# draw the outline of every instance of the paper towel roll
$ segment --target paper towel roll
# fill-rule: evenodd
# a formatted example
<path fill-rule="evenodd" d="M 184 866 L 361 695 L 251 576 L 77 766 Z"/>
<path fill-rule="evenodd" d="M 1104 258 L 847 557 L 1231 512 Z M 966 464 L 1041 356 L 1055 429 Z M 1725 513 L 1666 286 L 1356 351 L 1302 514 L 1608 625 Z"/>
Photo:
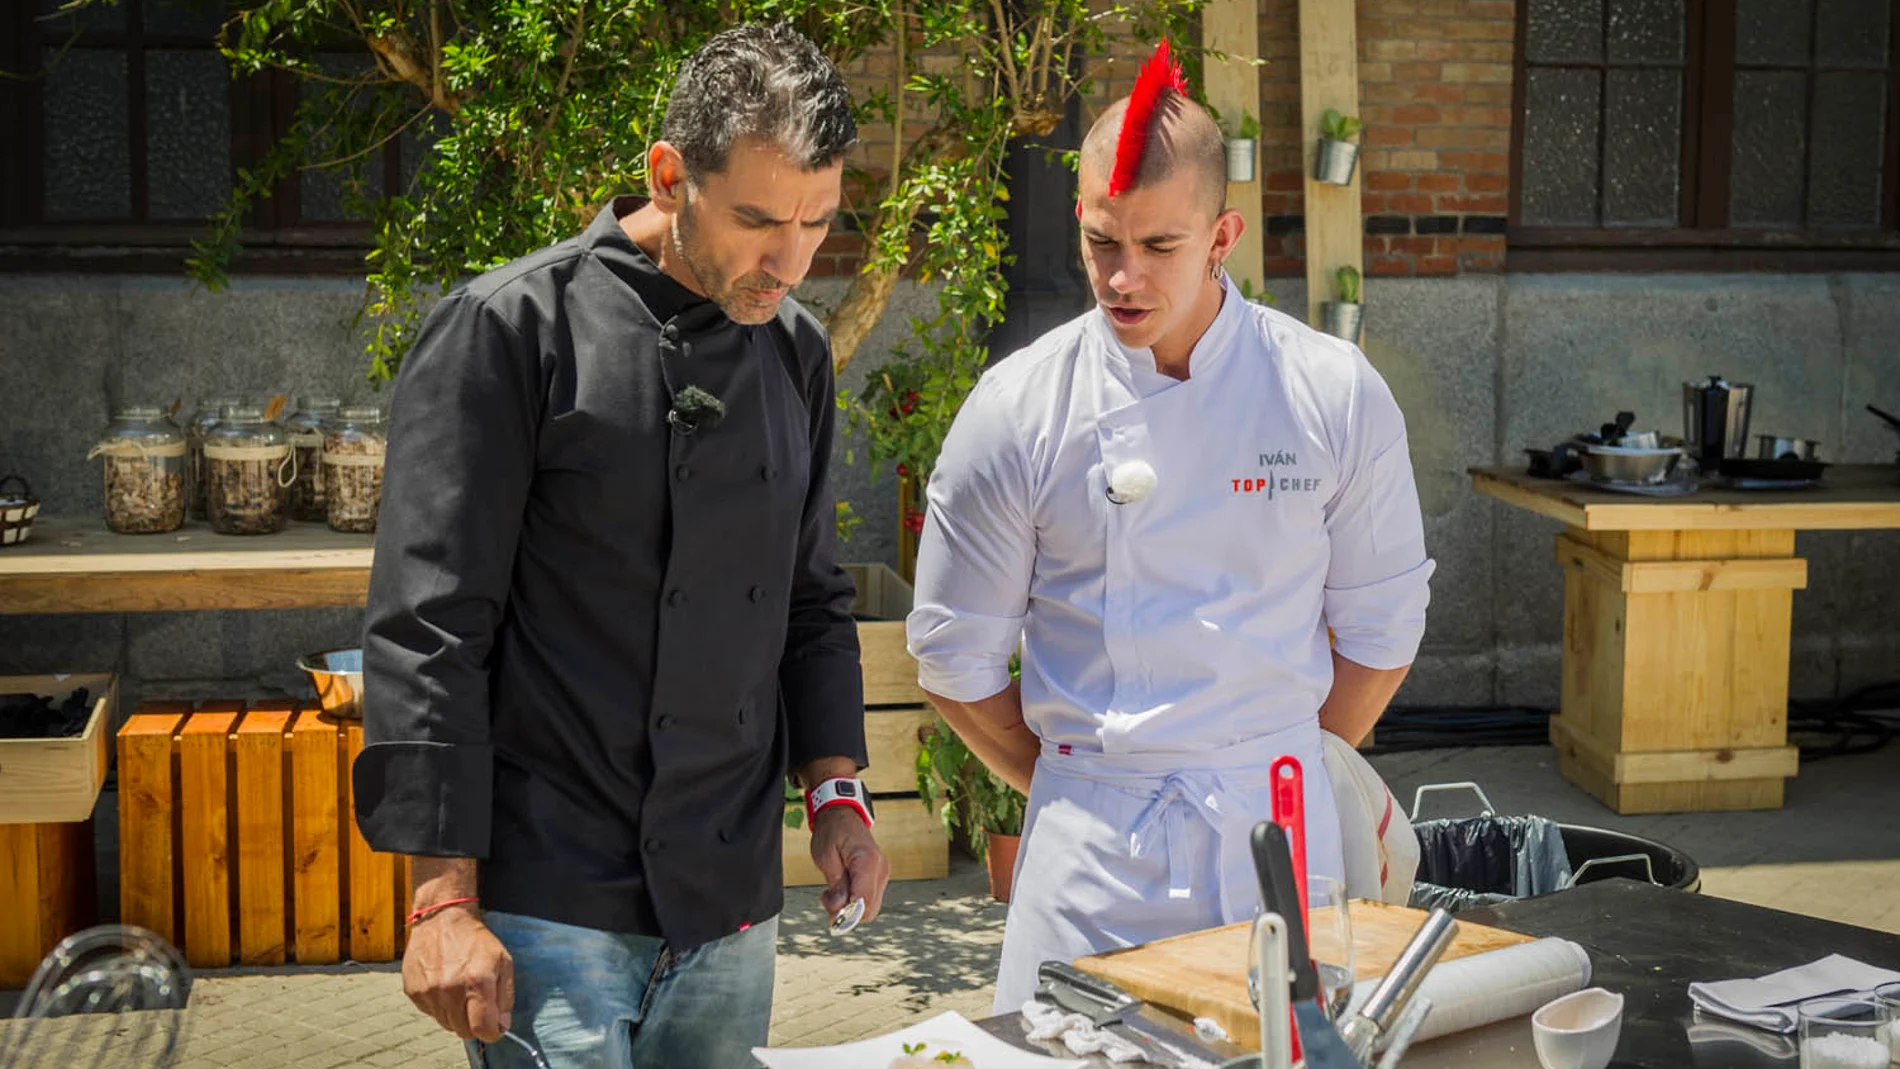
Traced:
<path fill-rule="evenodd" d="M 1533 1012 L 1551 1000 L 1587 987 L 1592 973 L 1588 955 L 1581 946 L 1564 939 L 1547 938 L 1437 964 L 1427 975 L 1417 993 L 1432 999 L 1434 1006 L 1414 1038 L 1417 1043 Z M 1355 983 L 1351 1005 L 1355 1008 L 1364 1002 L 1378 982 L 1376 978 Z"/>

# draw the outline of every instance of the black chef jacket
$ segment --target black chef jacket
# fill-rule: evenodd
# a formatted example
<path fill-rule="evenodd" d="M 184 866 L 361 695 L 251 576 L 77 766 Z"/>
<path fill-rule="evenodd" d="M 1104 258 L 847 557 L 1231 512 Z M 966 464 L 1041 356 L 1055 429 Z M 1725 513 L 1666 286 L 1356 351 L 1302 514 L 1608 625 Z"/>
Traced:
<path fill-rule="evenodd" d="M 369 845 L 381 851 L 478 858 L 483 907 L 616 932 L 656 935 L 685 950 L 774 915 L 782 908 L 782 786 L 789 767 L 832 755 L 866 759 L 852 582 L 834 563 L 835 511 L 827 480 L 836 410 L 828 340 L 819 322 L 788 299 L 773 323 L 743 327 L 666 275 L 623 233 L 618 220 L 642 202 L 625 196 L 602 211 L 584 234 L 483 275 L 444 298 L 429 316 L 396 381 L 364 643 L 366 746 L 354 764 L 355 813 Z M 687 406 L 685 419 L 668 423 L 674 397 L 691 384 L 723 402 L 722 418 Z"/>

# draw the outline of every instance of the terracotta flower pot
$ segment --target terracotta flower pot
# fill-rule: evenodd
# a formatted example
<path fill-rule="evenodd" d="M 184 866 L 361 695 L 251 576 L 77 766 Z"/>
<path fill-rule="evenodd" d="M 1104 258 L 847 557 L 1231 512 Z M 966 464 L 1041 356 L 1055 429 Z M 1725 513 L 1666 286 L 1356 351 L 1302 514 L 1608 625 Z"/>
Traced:
<path fill-rule="evenodd" d="M 988 848 L 986 859 L 992 896 L 999 902 L 1009 903 L 1014 870 L 1020 845 L 1020 835 L 1007 835 L 991 832 L 988 837 Z"/>

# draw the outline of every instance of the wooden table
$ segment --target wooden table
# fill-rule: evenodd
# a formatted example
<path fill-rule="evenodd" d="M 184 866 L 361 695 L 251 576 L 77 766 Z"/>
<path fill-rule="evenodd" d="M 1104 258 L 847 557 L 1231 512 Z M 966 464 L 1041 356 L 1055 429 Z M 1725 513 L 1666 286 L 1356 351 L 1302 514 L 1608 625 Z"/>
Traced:
<path fill-rule="evenodd" d="M 206 522 L 190 522 L 174 533 L 126 536 L 110 532 L 97 517 L 41 516 L 27 542 L 0 550 L 0 614 L 316 608 L 363 606 L 367 595 L 373 535 L 337 533 L 320 524 L 292 524 L 278 535 L 230 536 L 214 533 Z"/>
<path fill-rule="evenodd" d="M 1769 491 L 1704 490 L 1681 498 L 1656 498 L 1599 490 L 1571 481 L 1534 478 L 1515 468 L 1472 468 L 1475 490 L 1569 525 L 1556 539 L 1556 558 L 1565 570 L 1562 706 L 1550 729 L 1563 775 L 1622 814 L 1780 808 L 1785 780 L 1797 773 L 1798 751 L 1787 743 L 1786 719 L 1793 591 L 1807 586 L 1807 561 L 1795 555 L 1795 531 L 1900 528 L 1900 468 L 1890 465 L 1834 465 L 1821 488 Z"/>

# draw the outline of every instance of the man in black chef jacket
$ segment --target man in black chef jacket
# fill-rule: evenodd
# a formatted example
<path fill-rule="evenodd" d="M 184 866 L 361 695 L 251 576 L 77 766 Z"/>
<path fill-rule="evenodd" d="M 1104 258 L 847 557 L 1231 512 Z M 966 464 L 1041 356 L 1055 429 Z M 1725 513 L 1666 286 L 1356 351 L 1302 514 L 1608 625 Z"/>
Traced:
<path fill-rule="evenodd" d="M 813 856 L 830 884 L 821 901 L 833 915 L 860 899 L 874 918 L 889 874 L 854 777 L 866 761 L 852 583 L 834 562 L 835 509 L 827 482 L 835 413 L 829 343 L 820 323 L 789 299 L 840 204 L 843 157 L 856 138 L 845 80 L 812 44 L 789 28 L 748 25 L 716 35 L 682 67 L 650 164 L 650 201 L 617 198 L 583 234 L 488 273 L 447 295 L 429 317 L 397 380 L 365 642 L 366 745 L 353 770 L 358 821 L 373 848 L 417 856 L 403 982 L 412 1001 L 466 1041 L 475 1065 L 530 1065 L 518 1037 L 541 1048 L 553 1068 L 743 1066 L 767 1036 L 781 886 L 782 784 L 789 769 L 815 799 Z"/>

